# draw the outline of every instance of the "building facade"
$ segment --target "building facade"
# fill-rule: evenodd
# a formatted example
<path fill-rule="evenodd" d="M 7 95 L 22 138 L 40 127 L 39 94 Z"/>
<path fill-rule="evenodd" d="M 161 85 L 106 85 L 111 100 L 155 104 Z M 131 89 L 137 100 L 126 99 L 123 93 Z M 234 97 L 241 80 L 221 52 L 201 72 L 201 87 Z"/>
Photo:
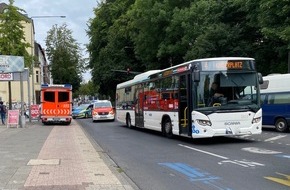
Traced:
<path fill-rule="evenodd" d="M 42 46 L 35 41 L 35 33 L 33 19 L 32 19 L 25 15 L 22 15 L 27 18 L 27 21 L 22 21 L 22 25 L 24 26 L 24 33 L 26 42 L 31 44 L 31 47 L 27 48 L 27 52 L 35 58 L 32 62 L 32 67 L 28 68 L 29 72 L 29 79 L 23 81 L 23 85 L 24 103 L 29 104 L 29 100 L 31 104 L 40 104 L 40 88 L 42 83 L 47 83 L 49 84 L 51 80 L 50 77 L 49 69 L 45 54 L 45 50 L 41 47 Z M 11 90 L 12 104 L 19 104 L 21 101 L 21 94 L 20 81 L 15 81 L 11 80 Z M 4 101 L 7 104 L 9 101 L 9 96 L 8 81 L 4 79 L 3 81 L 0 76 L 0 100 Z M 8 4 L 0 3 L 0 15 L 4 11 Z"/>

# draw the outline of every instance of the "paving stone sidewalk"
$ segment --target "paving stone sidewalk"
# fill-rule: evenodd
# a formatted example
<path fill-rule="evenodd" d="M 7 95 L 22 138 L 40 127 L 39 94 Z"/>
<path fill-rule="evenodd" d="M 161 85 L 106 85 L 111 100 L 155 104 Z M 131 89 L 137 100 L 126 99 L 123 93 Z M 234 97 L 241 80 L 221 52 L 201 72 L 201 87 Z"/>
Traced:
<path fill-rule="evenodd" d="M 26 123 L 24 128 L 8 128 L 2 124 L 0 127 L 0 189 L 15 190 L 84 190 L 133 190 L 138 189 L 125 175 L 118 172 L 118 168 L 114 166 L 114 163 L 105 156 L 102 149 L 86 135 L 82 128 L 74 120 L 69 126 L 63 125 L 48 125 L 44 126 L 40 123 L 36 121 L 31 123 Z"/>

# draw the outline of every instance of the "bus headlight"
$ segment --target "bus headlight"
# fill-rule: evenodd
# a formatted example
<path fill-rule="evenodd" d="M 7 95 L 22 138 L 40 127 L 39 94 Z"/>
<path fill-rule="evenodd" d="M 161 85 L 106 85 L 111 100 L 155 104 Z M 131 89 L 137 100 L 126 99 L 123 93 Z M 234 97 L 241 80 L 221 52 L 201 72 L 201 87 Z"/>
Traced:
<path fill-rule="evenodd" d="M 210 121 L 208 120 L 198 120 L 200 119 L 196 120 L 199 125 L 206 126 L 211 126 L 212 125 Z"/>
<path fill-rule="evenodd" d="M 252 123 L 254 124 L 255 123 L 259 123 L 261 121 L 261 117 L 256 117 L 258 118 L 253 118 Z"/>

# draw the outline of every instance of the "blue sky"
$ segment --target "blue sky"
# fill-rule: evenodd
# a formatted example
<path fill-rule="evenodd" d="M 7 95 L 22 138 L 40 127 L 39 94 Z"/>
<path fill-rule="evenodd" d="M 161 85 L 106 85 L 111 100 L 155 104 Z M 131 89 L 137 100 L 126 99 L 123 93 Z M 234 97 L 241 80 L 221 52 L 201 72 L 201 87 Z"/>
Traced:
<path fill-rule="evenodd" d="M 45 49 L 45 39 L 49 30 L 56 24 L 60 26 L 64 23 L 67 23 L 67 28 L 71 30 L 73 38 L 77 41 L 77 43 L 81 44 L 81 48 L 84 48 L 84 44 L 87 44 L 89 41 L 86 33 L 87 27 L 87 23 L 89 19 L 94 17 L 93 9 L 98 6 L 97 0 L 41 0 L 15 0 L 14 5 L 26 11 L 28 17 L 39 16 L 66 16 L 66 18 L 53 17 L 51 18 L 33 18 L 35 27 L 35 38 L 38 43 Z M 90 76 L 89 72 L 84 74 L 84 80 L 89 80 Z M 0 0 L 2 2 L 9 4 L 9 0 Z M 87 57 L 87 55 L 84 51 L 84 57 Z"/>

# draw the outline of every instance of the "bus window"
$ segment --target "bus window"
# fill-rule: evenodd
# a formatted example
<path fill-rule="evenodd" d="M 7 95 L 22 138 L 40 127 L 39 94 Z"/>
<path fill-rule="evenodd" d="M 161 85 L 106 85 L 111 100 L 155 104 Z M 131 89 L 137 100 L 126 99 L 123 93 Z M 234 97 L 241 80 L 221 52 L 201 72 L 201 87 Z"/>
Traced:
<path fill-rule="evenodd" d="M 149 89 L 151 90 L 155 89 L 155 83 L 154 82 L 150 82 L 149 85 Z"/>

